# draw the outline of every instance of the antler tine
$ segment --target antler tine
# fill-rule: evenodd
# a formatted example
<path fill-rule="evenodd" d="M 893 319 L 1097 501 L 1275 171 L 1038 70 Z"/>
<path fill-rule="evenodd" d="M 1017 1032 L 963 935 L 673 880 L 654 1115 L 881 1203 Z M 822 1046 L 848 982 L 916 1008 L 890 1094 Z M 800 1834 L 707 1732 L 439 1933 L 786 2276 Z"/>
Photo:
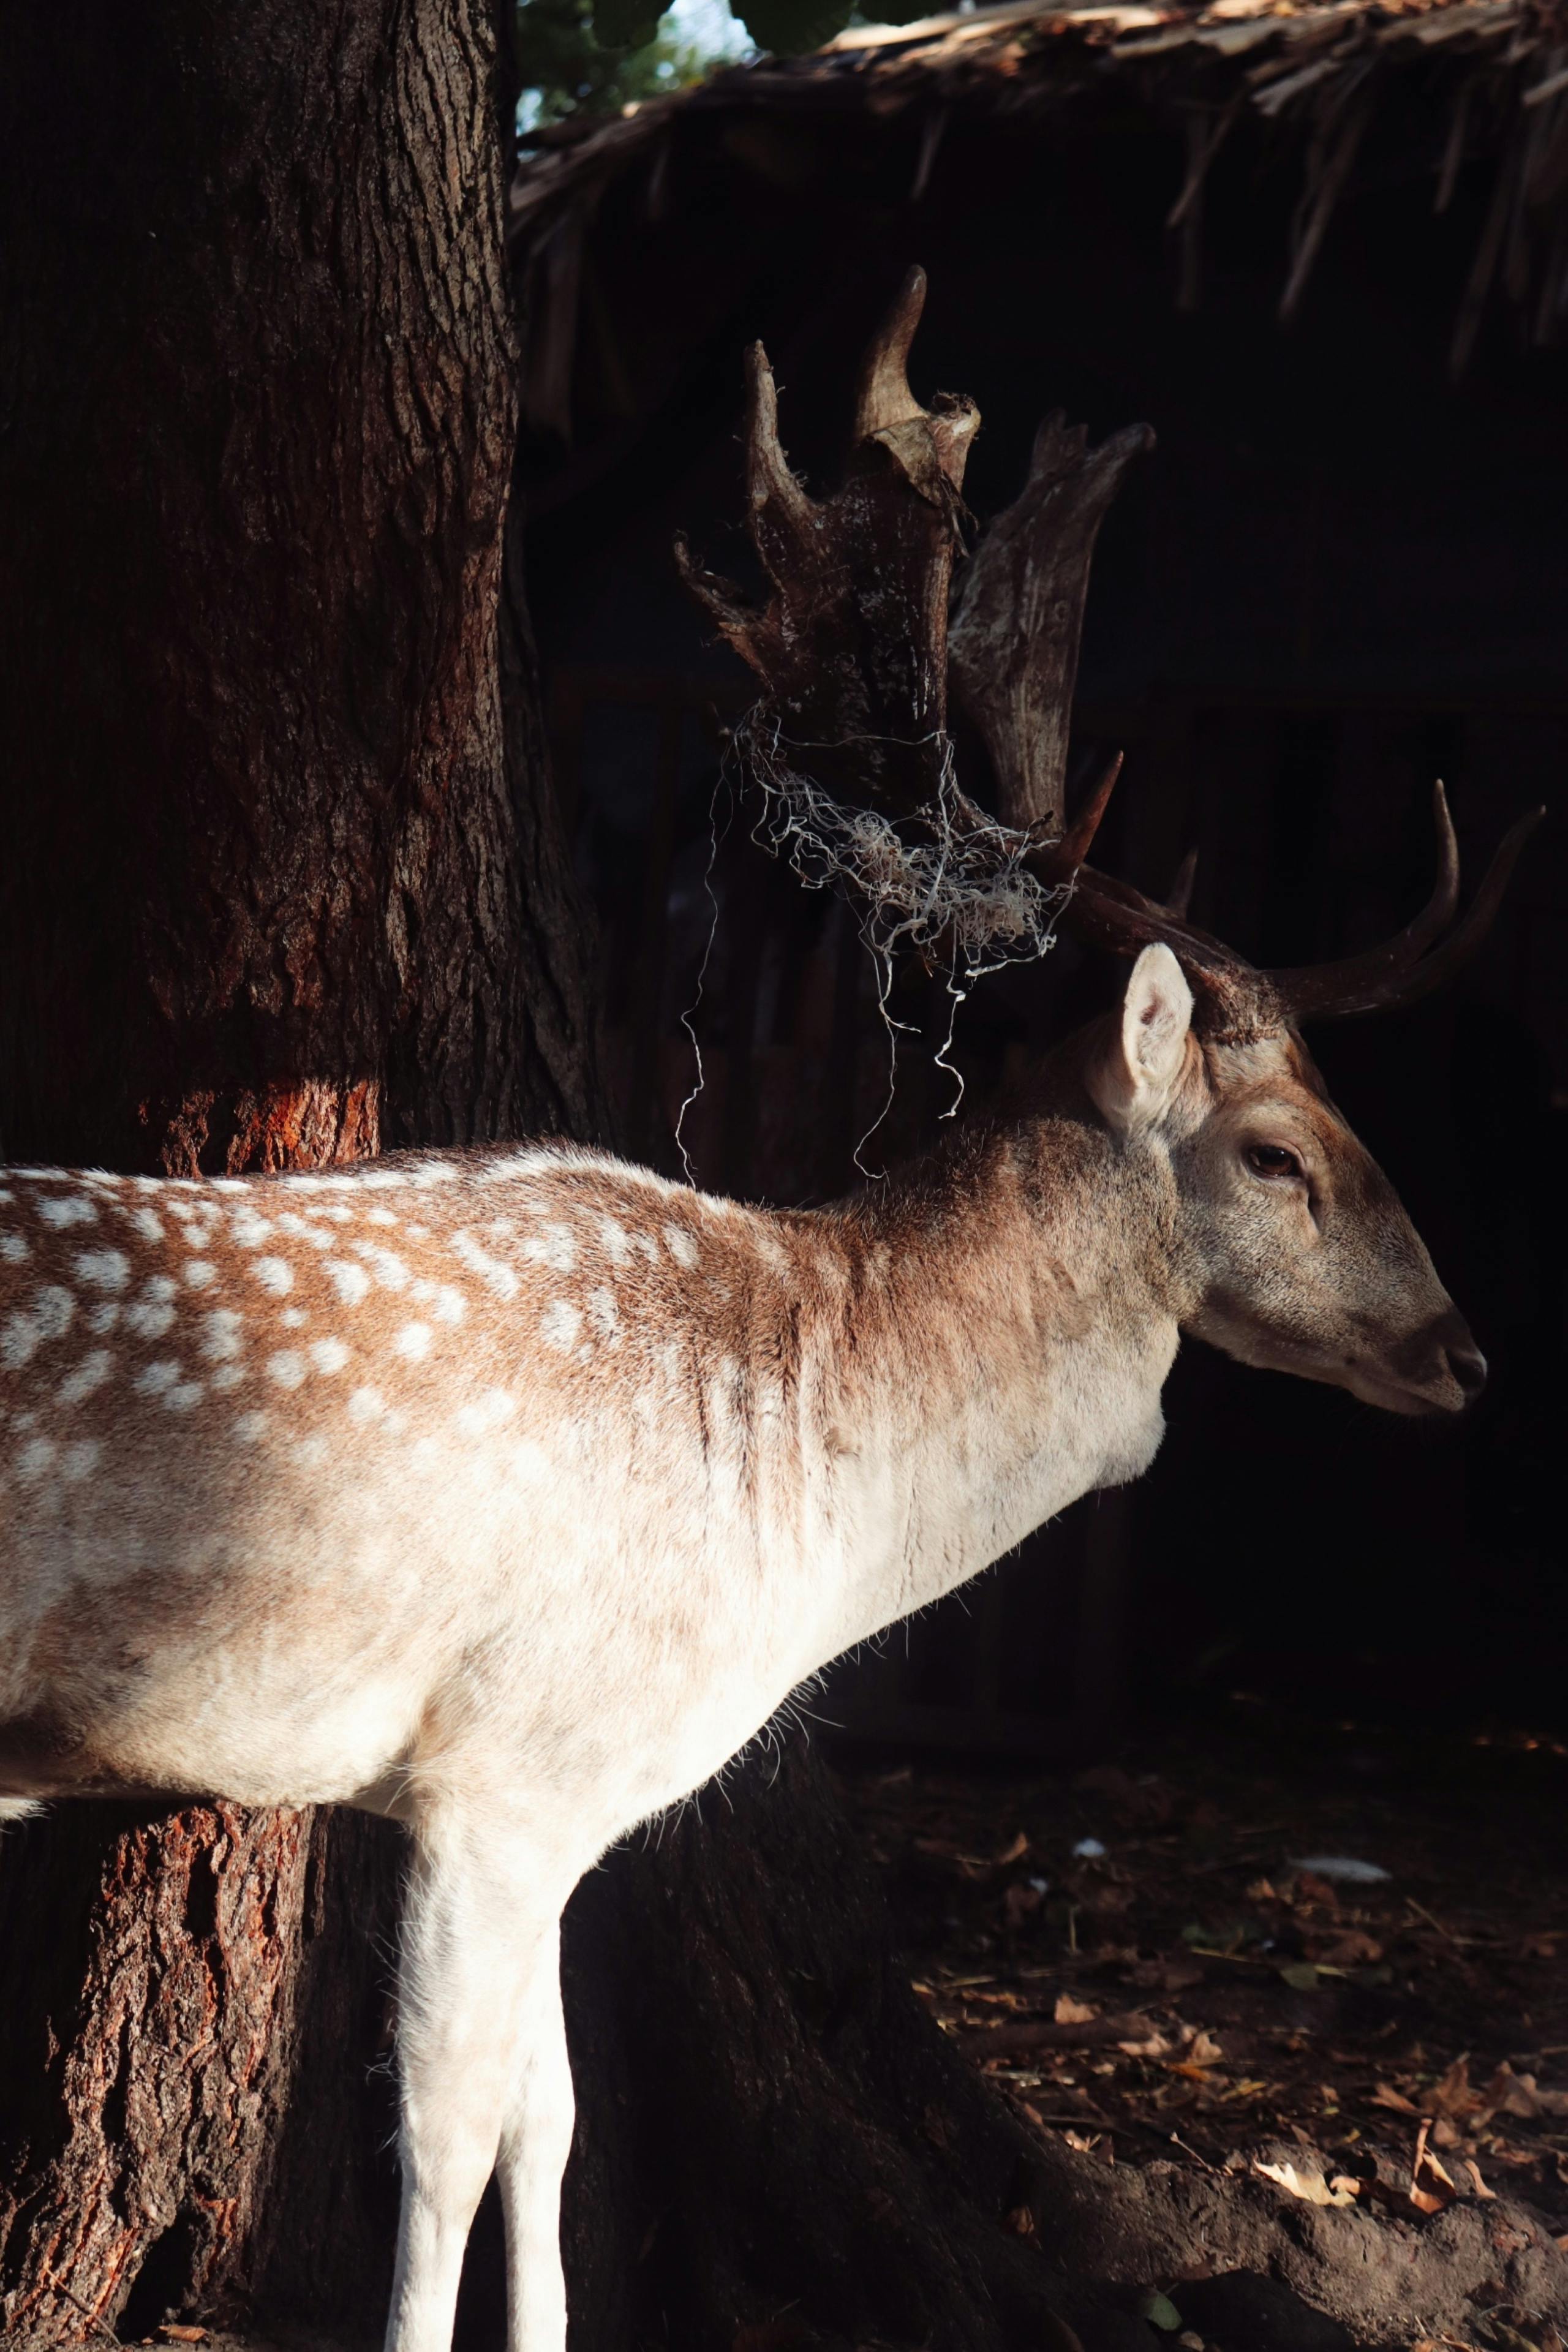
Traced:
<path fill-rule="evenodd" d="M 1083 866 L 1061 920 L 1076 936 L 1127 957 L 1135 956 L 1143 946 L 1158 942 L 1170 946 L 1188 976 L 1210 1001 L 1213 1015 L 1206 1025 L 1225 1029 L 1277 1026 L 1280 1010 L 1265 977 L 1222 942 L 1151 900 L 1131 886 Z"/>
<path fill-rule="evenodd" d="M 909 356 L 923 311 L 927 289 L 926 272 L 917 265 L 910 269 L 868 352 L 858 392 L 854 436 L 858 442 L 925 413 L 910 391 L 907 373 Z"/>
<path fill-rule="evenodd" d="M 1406 951 L 1394 961 L 1388 949 L 1342 963 L 1267 975 L 1296 1019 L 1340 1018 L 1412 1003 L 1440 985 L 1474 953 L 1492 924 L 1524 844 L 1546 812 L 1541 806 L 1518 818 L 1500 845 L 1467 916 L 1432 952 L 1411 961 Z M 1434 935 L 1426 927 L 1431 906 L 1399 940 L 1423 929 L 1423 944 Z M 1432 904 L 1447 897 L 1450 852 L 1446 843 L 1444 873 Z M 1457 887 L 1457 856 L 1451 856 Z"/>
<path fill-rule="evenodd" d="M 815 505 L 789 467 L 779 436 L 777 394 L 774 377 L 763 345 L 758 341 L 750 345 L 746 356 L 748 423 L 747 444 L 748 488 L 754 514 L 761 514 L 771 501 L 776 501 L 781 512 L 797 525 L 809 521 Z"/>
<path fill-rule="evenodd" d="M 1270 1025 L 1280 1018 L 1278 1003 L 1262 975 L 1222 942 L 1186 921 L 1185 887 L 1189 887 L 1197 853 L 1190 852 L 1178 878 L 1179 903 L 1163 907 L 1127 884 L 1084 863 L 1121 772 L 1123 754 L 1118 753 L 1061 839 L 1035 854 L 1029 864 L 1044 879 L 1073 886 L 1060 920 L 1076 936 L 1130 958 L 1154 941 L 1170 945 L 1190 977 L 1211 1001 L 1210 1028 L 1240 1030 Z"/>
<path fill-rule="evenodd" d="M 1373 948 L 1329 963 L 1275 971 L 1269 975 L 1282 998 L 1300 1012 L 1319 1014 L 1342 998 L 1358 1002 L 1368 989 L 1380 989 L 1396 981 L 1401 973 L 1413 968 L 1452 922 L 1458 902 L 1460 875 L 1458 845 L 1444 786 L 1440 781 L 1434 785 L 1434 817 L 1438 837 L 1439 859 L 1437 878 L 1426 906 L 1402 931 Z"/>
<path fill-rule="evenodd" d="M 779 437 L 776 385 L 764 348 L 759 341 L 748 348 L 745 362 L 747 394 L 747 482 L 753 542 L 766 572 L 776 582 L 801 536 L 811 530 L 817 509 L 791 470 Z M 769 675 L 767 616 L 733 581 L 709 570 L 694 558 L 684 532 L 676 533 L 673 544 L 675 562 L 685 584 L 734 648 L 765 680 Z"/>
<path fill-rule="evenodd" d="M 1164 903 L 1169 912 L 1179 921 L 1184 922 L 1189 909 L 1198 861 L 1198 851 L 1194 845 L 1185 852 L 1167 893 Z"/>
<path fill-rule="evenodd" d="M 1088 856 L 1123 765 L 1124 754 L 1119 751 L 1112 756 L 1099 782 L 1058 840 L 1047 842 L 1032 863 L 1042 878 L 1058 882 L 1072 879 Z"/>

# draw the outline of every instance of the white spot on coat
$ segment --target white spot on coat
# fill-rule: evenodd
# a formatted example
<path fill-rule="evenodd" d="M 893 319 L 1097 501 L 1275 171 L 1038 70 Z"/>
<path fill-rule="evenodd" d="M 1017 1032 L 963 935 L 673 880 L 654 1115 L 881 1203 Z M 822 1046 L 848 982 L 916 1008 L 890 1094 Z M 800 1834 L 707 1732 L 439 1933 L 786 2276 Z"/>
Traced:
<path fill-rule="evenodd" d="M 303 1239 L 318 1249 L 326 1249 L 335 1245 L 337 1236 L 329 1227 L 318 1223 L 313 1223 L 289 1212 L 278 1219 L 279 1229 L 295 1237 Z"/>
<path fill-rule="evenodd" d="M 410 1295 L 419 1304 L 428 1308 L 438 1321 L 450 1325 L 461 1324 L 468 1309 L 462 1293 L 450 1285 L 439 1285 L 422 1278 L 412 1283 Z"/>
<path fill-rule="evenodd" d="M 234 1435 L 238 1442 L 245 1444 L 257 1444 L 265 1433 L 269 1424 L 269 1416 L 264 1411 L 252 1411 L 240 1416 L 234 1424 Z"/>
<path fill-rule="evenodd" d="M 225 1308 L 209 1311 L 202 1319 L 201 1352 L 211 1362 L 223 1362 L 237 1357 L 241 1351 L 243 1344 L 243 1318 L 236 1310 Z"/>
<path fill-rule="evenodd" d="M 31 1484 L 47 1474 L 53 1465 L 58 1450 L 55 1441 L 40 1436 L 28 1440 L 19 1450 L 16 1459 L 16 1475 Z"/>
<path fill-rule="evenodd" d="M 122 1290 L 131 1277 L 131 1265 L 124 1254 L 112 1248 L 100 1251 L 83 1253 L 76 1259 L 76 1272 L 80 1278 L 93 1286 L 111 1291 Z"/>
<path fill-rule="evenodd" d="M 292 1269 L 286 1261 L 273 1255 L 257 1259 L 252 1270 L 257 1279 L 266 1290 L 276 1296 L 283 1296 L 292 1289 L 294 1277 Z"/>
<path fill-rule="evenodd" d="M 613 1265 L 618 1269 L 629 1263 L 631 1253 L 630 1238 L 624 1227 L 612 1218 L 605 1216 L 599 1220 L 597 1229 L 599 1241 Z"/>
<path fill-rule="evenodd" d="M 50 1342 L 63 1336 L 73 1319 L 76 1303 L 73 1294 L 59 1285 L 47 1285 L 36 1293 L 30 1314 L 42 1340 Z"/>
<path fill-rule="evenodd" d="M 663 1238 L 667 1248 L 677 1263 L 687 1268 L 694 1267 L 699 1258 L 699 1246 L 694 1237 L 678 1226 L 667 1224 L 663 1229 Z"/>
<path fill-rule="evenodd" d="M 174 1307 L 168 1303 L 139 1301 L 124 1309 L 123 1316 L 124 1328 L 135 1336 L 146 1339 L 156 1339 L 166 1333 L 175 1319 Z"/>
<path fill-rule="evenodd" d="M 563 1352 L 569 1351 L 574 1344 L 583 1318 L 581 1310 L 570 1302 L 563 1299 L 552 1302 L 541 1319 L 541 1334 L 546 1344 Z"/>
<path fill-rule="evenodd" d="M 408 1361 L 415 1362 L 423 1360 L 429 1354 L 433 1335 L 429 1325 L 420 1322 L 410 1322 L 399 1330 L 393 1343 L 395 1352 Z"/>
<path fill-rule="evenodd" d="M 456 1417 L 456 1425 L 462 1434 L 472 1437 L 480 1437 L 501 1426 L 516 1413 L 516 1400 L 504 1391 L 490 1389 L 482 1392 L 478 1399 L 460 1409 Z"/>
<path fill-rule="evenodd" d="M 406 1287 L 410 1278 L 408 1266 L 393 1253 L 379 1244 L 361 1242 L 351 1244 L 357 1255 L 365 1262 L 376 1280 L 384 1286 L 395 1291 Z"/>
<path fill-rule="evenodd" d="M 272 1234 L 273 1225 L 251 1207 L 247 1206 L 235 1212 L 229 1219 L 228 1232 L 237 1244 L 247 1249 L 258 1247 Z"/>
<path fill-rule="evenodd" d="M 311 1343 L 308 1352 L 316 1370 L 323 1374 L 334 1374 L 342 1370 L 349 1360 L 349 1349 L 342 1339 L 332 1337 Z"/>
<path fill-rule="evenodd" d="M 577 1263 L 577 1247 L 570 1228 L 559 1221 L 543 1224 L 538 1235 L 524 1243 L 521 1253 L 526 1257 L 544 1264 L 552 1271 L 564 1274 L 574 1271 Z"/>
<path fill-rule="evenodd" d="M 12 1264 L 22 1263 L 30 1254 L 30 1246 L 25 1237 L 19 1234 L 9 1232 L 0 1236 L 0 1260 Z"/>
<path fill-rule="evenodd" d="M 37 1202 L 37 1213 L 41 1221 L 53 1227 L 62 1229 L 96 1221 L 98 1213 L 97 1206 L 92 1201 L 80 1195 L 66 1195 Z"/>
<path fill-rule="evenodd" d="M 101 1444 L 94 1438 L 72 1442 L 63 1449 L 60 1461 L 60 1474 L 68 1483 L 78 1483 L 91 1474 L 101 1456 Z"/>
<path fill-rule="evenodd" d="M 326 1267 L 341 1302 L 348 1306 L 357 1306 L 368 1294 L 372 1286 L 370 1277 L 363 1267 L 340 1260 L 330 1260 Z"/>
<path fill-rule="evenodd" d="M 128 1222 L 142 1237 L 151 1242 L 161 1242 L 165 1236 L 165 1229 L 157 1215 L 148 1207 L 141 1207 L 128 1212 Z"/>
<path fill-rule="evenodd" d="M 359 1424 L 363 1425 L 378 1422 L 385 1416 L 388 1410 L 386 1401 L 380 1391 L 373 1387 L 361 1387 L 353 1391 L 348 1399 L 347 1410 L 351 1420 Z"/>
<path fill-rule="evenodd" d="M 138 1392 L 150 1396 L 162 1396 L 180 1383 L 182 1368 L 175 1360 L 157 1360 L 144 1366 L 135 1376 L 132 1385 Z"/>
<path fill-rule="evenodd" d="M 270 1378 L 280 1386 L 289 1390 L 299 1389 L 307 1377 L 308 1368 L 304 1356 L 297 1350 L 288 1349 L 275 1352 L 267 1359 L 267 1370 Z"/>
<path fill-rule="evenodd" d="M 600 1286 L 590 1293 L 587 1304 L 589 1318 L 598 1337 L 608 1342 L 618 1337 L 620 1329 L 619 1317 L 614 1294 L 606 1287 Z"/>
<path fill-rule="evenodd" d="M 110 1351 L 97 1349 L 86 1356 L 60 1383 L 57 1393 L 61 1402 L 70 1405 L 79 1402 L 96 1391 L 110 1375 L 113 1360 Z"/>
<path fill-rule="evenodd" d="M 193 1259 L 187 1263 L 184 1268 L 184 1280 L 189 1286 L 195 1289 L 203 1289 L 210 1286 L 216 1277 L 216 1267 L 212 1262 L 201 1259 Z"/>
<path fill-rule="evenodd" d="M 471 1234 L 460 1232 L 453 1235 L 452 1247 L 455 1253 L 497 1297 L 509 1300 L 516 1296 L 520 1286 L 518 1276 L 512 1268 L 486 1253 Z"/>
<path fill-rule="evenodd" d="M 41 1343 L 61 1335 L 70 1321 L 75 1304 L 69 1293 L 55 1286 L 47 1286 L 37 1295 L 31 1312 L 14 1312 L 0 1328 L 0 1367 L 16 1370 L 28 1363 Z"/>

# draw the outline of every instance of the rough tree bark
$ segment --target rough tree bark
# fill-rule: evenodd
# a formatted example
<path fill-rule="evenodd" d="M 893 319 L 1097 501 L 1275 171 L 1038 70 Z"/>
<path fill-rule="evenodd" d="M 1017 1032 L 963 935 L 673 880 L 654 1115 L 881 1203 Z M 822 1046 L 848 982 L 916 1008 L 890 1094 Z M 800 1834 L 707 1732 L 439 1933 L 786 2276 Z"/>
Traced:
<path fill-rule="evenodd" d="M 514 326 L 501 250 L 494 47 L 488 0 L 389 0 L 237 11 L 194 0 L 133 12 L 94 4 L 12 15 L 0 102 L 5 215 L 0 228 L 0 629 L 6 854 L 0 865 L 0 1132 L 10 1157 L 179 1172 L 321 1164 L 406 1140 L 442 1141 L 599 1125 L 573 894 L 543 793 L 520 601 L 498 594 L 514 431 Z M 384 1961 L 399 1860 L 395 1834 L 354 1819 L 83 1807 L 29 1827 L 0 1847 L 0 2273 L 7 2341 L 61 2344 L 110 2322 L 137 2334 L 173 2309 L 274 2301 L 372 2322 L 387 2240 L 388 2166 L 363 2158 L 387 2134 L 389 2093 L 348 2055 L 384 2042 Z"/>

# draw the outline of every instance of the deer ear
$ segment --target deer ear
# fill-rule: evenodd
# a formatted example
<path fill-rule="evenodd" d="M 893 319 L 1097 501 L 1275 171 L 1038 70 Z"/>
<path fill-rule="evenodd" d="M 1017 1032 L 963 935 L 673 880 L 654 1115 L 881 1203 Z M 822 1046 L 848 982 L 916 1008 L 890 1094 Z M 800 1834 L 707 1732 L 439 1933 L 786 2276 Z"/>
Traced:
<path fill-rule="evenodd" d="M 1172 950 L 1161 942 L 1143 948 L 1131 970 L 1119 1022 L 1098 1054 L 1088 1076 L 1091 1096 L 1111 1127 L 1122 1133 L 1155 1122 L 1168 1108 L 1184 1069 L 1193 1008 L 1192 992 Z"/>

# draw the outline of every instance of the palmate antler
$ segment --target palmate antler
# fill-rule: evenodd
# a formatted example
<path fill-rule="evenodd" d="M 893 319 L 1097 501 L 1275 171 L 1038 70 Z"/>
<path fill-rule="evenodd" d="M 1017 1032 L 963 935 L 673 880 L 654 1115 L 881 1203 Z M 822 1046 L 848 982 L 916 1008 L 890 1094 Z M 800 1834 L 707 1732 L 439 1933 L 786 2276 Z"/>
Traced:
<path fill-rule="evenodd" d="M 905 364 L 925 298 L 924 273 L 911 271 L 862 367 L 852 447 L 842 484 L 823 502 L 813 499 L 792 473 L 779 443 L 774 379 L 760 342 L 748 352 L 747 482 L 750 532 L 773 591 L 764 607 L 753 607 L 734 583 L 697 566 L 680 538 L 675 554 L 687 584 L 763 683 L 769 710 L 786 743 L 808 761 L 814 781 L 835 799 L 902 815 L 934 799 L 942 775 L 946 723 L 948 600 L 953 559 L 959 550 L 963 469 L 980 418 L 973 401 L 939 394 L 928 411 L 913 399 Z"/>
<path fill-rule="evenodd" d="M 1485 937 L 1539 809 L 1519 819 L 1502 841 L 1468 913 L 1458 926 L 1458 853 L 1442 785 L 1435 787 L 1441 869 L 1428 907 L 1393 940 L 1335 963 L 1262 971 L 1185 919 L 1191 868 L 1163 906 L 1087 863 L 1121 763 L 1118 759 L 1069 824 L 1063 798 L 1073 691 L 1092 551 L 1100 522 L 1129 465 L 1153 444 L 1148 426 L 1132 426 L 1094 449 L 1058 415 L 1041 425 L 1021 497 L 994 521 L 968 562 L 949 626 L 949 593 L 960 537 L 963 466 L 980 418 L 972 401 L 939 394 L 928 411 L 910 392 L 906 363 L 925 297 L 924 273 L 911 270 L 865 362 L 846 479 L 826 501 L 813 501 L 790 472 L 778 440 L 775 386 L 760 344 L 750 353 L 749 524 L 773 593 L 762 609 L 676 548 L 685 579 L 763 685 L 763 698 L 743 734 L 743 750 L 764 793 L 787 811 L 773 837 L 813 880 L 840 874 L 885 918 L 879 937 L 929 947 L 944 935 L 955 962 L 973 972 L 993 953 L 1037 951 L 1057 917 L 1078 936 L 1129 956 L 1156 940 L 1171 946 L 1193 983 L 1206 1033 L 1230 1038 L 1412 1003 L 1447 978 Z M 946 725 L 949 671 L 990 757 L 998 824 L 959 788 Z M 842 847 L 813 871 L 799 845 L 832 830 Z"/>

